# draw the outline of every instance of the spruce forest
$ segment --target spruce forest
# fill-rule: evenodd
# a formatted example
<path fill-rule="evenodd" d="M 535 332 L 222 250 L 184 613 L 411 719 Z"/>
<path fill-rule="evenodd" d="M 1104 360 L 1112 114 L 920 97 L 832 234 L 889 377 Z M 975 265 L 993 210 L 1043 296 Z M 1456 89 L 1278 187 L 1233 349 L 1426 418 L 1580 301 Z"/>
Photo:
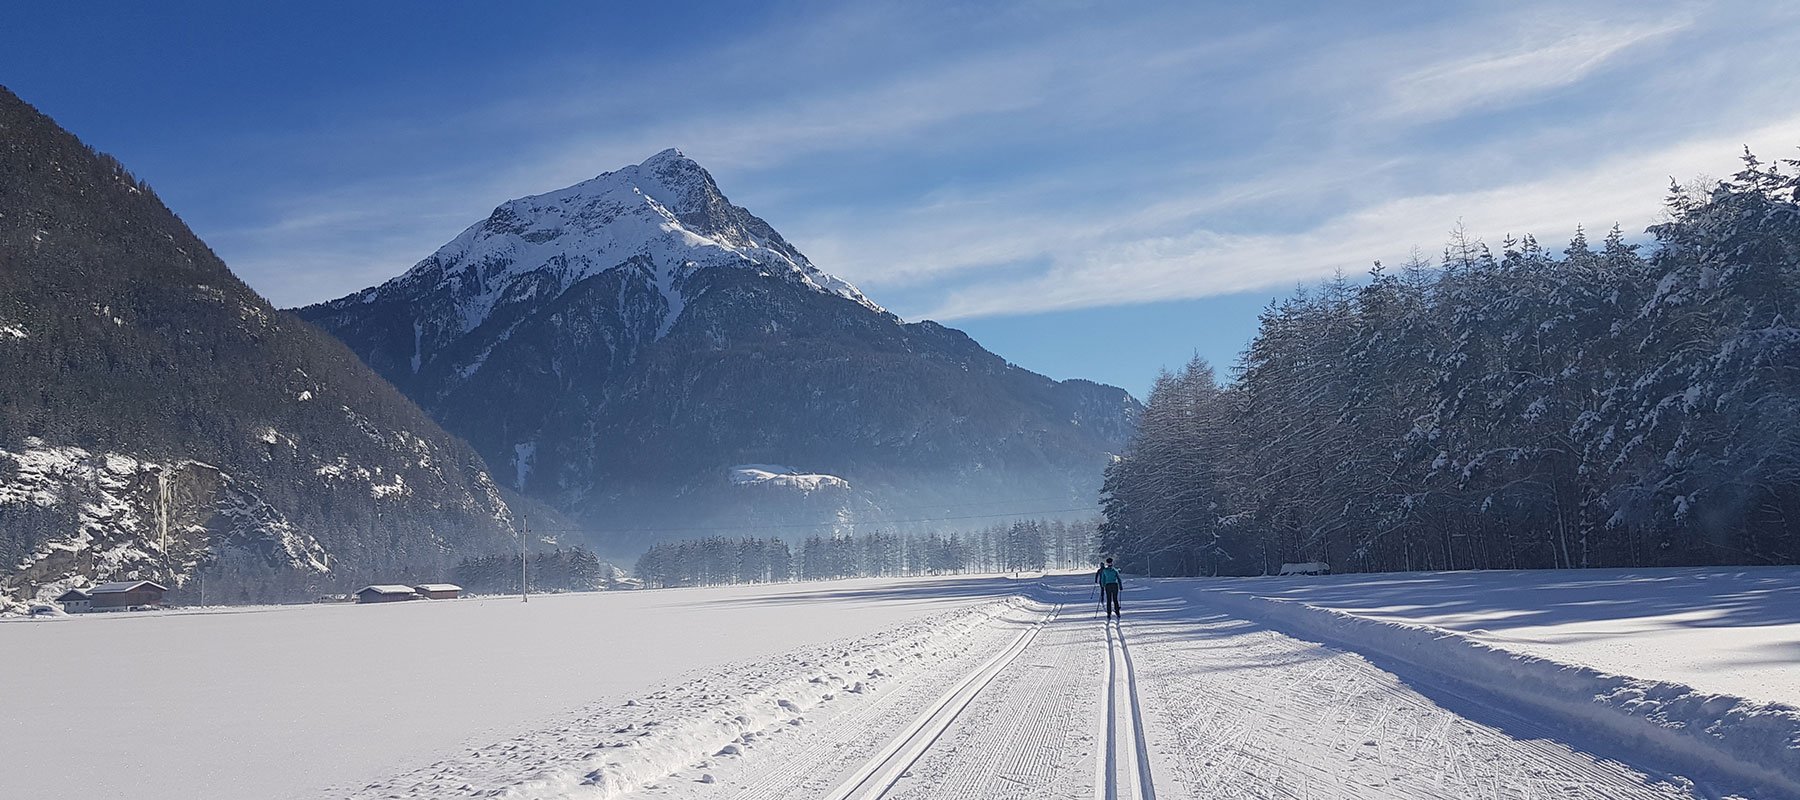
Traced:
<path fill-rule="evenodd" d="M 1652 242 L 1632 244 L 1616 226 L 1597 246 L 1579 229 L 1559 256 L 1530 236 L 1506 239 L 1498 250 L 1456 231 L 1437 264 L 1417 257 L 1397 271 L 1376 264 L 1366 281 L 1337 280 L 1273 305 L 1227 383 L 1200 359 L 1158 379 L 1131 445 L 1106 473 L 1099 544 L 1129 570 L 1161 575 L 1260 575 L 1293 561 L 1324 561 L 1338 571 L 1362 571 L 1793 563 L 1800 560 L 1800 299 L 1800 184 L 1794 159 L 1764 164 L 1746 149 L 1743 170 L 1703 191 L 1672 185 L 1664 221 L 1649 228 Z"/>
<path fill-rule="evenodd" d="M 1098 523 L 1090 520 L 1023 520 L 967 532 L 905 534 L 883 531 L 857 535 L 812 535 L 792 547 L 781 538 L 734 538 L 719 536 L 655 544 L 637 561 L 634 572 L 645 588 L 656 588 L 872 577 L 1021 572 L 1078 567 L 1088 564 Z"/>

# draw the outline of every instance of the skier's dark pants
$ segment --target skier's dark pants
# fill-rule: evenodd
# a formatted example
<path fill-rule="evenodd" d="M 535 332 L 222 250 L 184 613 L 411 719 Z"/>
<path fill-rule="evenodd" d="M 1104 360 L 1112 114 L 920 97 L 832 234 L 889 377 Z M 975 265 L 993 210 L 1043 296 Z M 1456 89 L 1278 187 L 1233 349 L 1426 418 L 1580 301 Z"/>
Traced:
<path fill-rule="evenodd" d="M 1115 615 L 1120 613 L 1120 608 L 1119 597 L 1121 584 L 1104 584 L 1102 587 L 1106 609 L 1106 613 L 1110 615 Z"/>

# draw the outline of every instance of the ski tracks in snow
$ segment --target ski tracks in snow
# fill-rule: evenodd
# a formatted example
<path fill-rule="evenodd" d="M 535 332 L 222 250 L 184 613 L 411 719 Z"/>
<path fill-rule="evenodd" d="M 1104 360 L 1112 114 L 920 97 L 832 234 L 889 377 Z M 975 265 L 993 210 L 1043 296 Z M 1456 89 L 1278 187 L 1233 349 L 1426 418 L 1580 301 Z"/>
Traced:
<path fill-rule="evenodd" d="M 1627 744 L 1597 742 L 1514 711 L 1450 677 L 1388 672 L 1355 653 L 1298 639 L 1148 585 L 1128 593 L 1129 621 L 1105 621 L 1084 611 L 1086 590 L 1074 581 L 1051 580 L 1012 600 L 917 623 L 862 640 L 748 665 L 652 695 L 642 706 L 604 710 L 572 725 L 489 748 L 388 783 L 369 785 L 358 797 L 656 798 L 662 800 L 929 800 L 936 798 L 1020 800 L 1172 800 L 1176 798 L 1272 798 L 1316 800 L 1457 798 L 1659 800 L 1716 796 L 1680 777 L 1659 775 L 1636 761 Z"/>
<path fill-rule="evenodd" d="M 1156 796 L 1148 744 L 1144 731 L 1143 718 L 1136 671 L 1121 618 L 1106 622 L 1107 665 L 1103 719 L 1104 746 L 1097 760 L 1094 797 L 1098 800 L 1155 800 Z"/>
<path fill-rule="evenodd" d="M 1019 635 L 1009 646 L 969 674 L 845 781 L 825 796 L 824 800 L 882 800 L 888 797 L 908 771 L 928 750 L 932 748 L 978 696 L 1018 659 L 1034 642 L 1045 625 L 1057 618 L 1060 607 Z"/>
<path fill-rule="evenodd" d="M 1138 623 L 1147 704 L 1155 713 L 1159 750 L 1151 760 L 1170 780 L 1164 796 L 1256 798 L 1505 798 L 1509 800 L 1588 798 L 1611 800 L 1696 797 L 1694 787 L 1682 779 L 1663 777 L 1571 747 L 1552 728 L 1410 676 L 1406 681 L 1351 653 L 1295 639 L 1246 621 L 1191 608 L 1174 609 Z"/>

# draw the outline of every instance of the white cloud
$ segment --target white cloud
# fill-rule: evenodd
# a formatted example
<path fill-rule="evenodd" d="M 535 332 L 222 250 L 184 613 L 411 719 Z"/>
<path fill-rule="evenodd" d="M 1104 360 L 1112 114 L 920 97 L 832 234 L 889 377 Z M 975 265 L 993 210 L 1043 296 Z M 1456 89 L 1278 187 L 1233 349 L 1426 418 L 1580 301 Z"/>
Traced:
<path fill-rule="evenodd" d="M 985 282 L 953 291 L 941 303 L 917 317 L 944 320 L 1201 297 L 1315 280 L 1339 271 L 1361 271 L 1377 259 L 1397 264 L 1416 246 L 1430 253 L 1440 249 L 1448 231 L 1459 223 L 1492 242 L 1505 235 L 1533 233 L 1547 241 L 1569 235 L 1578 223 L 1596 231 L 1618 222 L 1635 231 L 1656 218 L 1670 175 L 1723 174 L 1736 170 L 1732 158 L 1745 143 L 1765 153 L 1785 152 L 1800 129 L 1800 114 L 1740 135 L 1703 137 L 1648 152 L 1629 153 L 1528 181 L 1468 192 L 1408 196 L 1374 203 L 1336 216 L 1303 231 L 1287 234 L 1240 235 L 1207 230 L 1112 240 L 1098 238 L 1073 251 L 1040 253 L 1052 263 L 1048 270 L 1026 279 Z"/>
<path fill-rule="evenodd" d="M 1379 116 L 1420 121 L 1453 117 L 1475 110 L 1493 110 L 1551 89 L 1569 86 L 1585 79 L 1624 51 L 1671 35 L 1691 26 L 1692 20 L 1676 20 L 1653 25 L 1595 27 L 1570 33 L 1543 43 L 1533 43 L 1462 57 L 1397 76 L 1388 86 L 1388 101 L 1380 106 Z"/>

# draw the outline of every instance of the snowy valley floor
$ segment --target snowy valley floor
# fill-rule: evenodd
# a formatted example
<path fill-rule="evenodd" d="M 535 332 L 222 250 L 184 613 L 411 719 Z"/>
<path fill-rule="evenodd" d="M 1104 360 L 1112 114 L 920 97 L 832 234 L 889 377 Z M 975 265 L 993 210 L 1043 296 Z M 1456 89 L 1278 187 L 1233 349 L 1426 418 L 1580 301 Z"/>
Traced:
<path fill-rule="evenodd" d="M 0 797 L 588 798 L 773 800 L 777 798 L 1652 798 L 1800 796 L 1800 712 L 1780 703 L 1800 680 L 1793 670 L 1727 671 L 1688 651 L 1695 642 L 1661 629 L 1674 601 L 1641 587 L 1661 580 L 1716 650 L 1762 653 L 1795 647 L 1800 614 L 1791 594 L 1800 570 L 1358 576 L 1308 580 L 1133 581 L 1121 626 L 1096 618 L 1087 576 L 869 581 L 544 598 L 525 606 L 488 600 L 428 607 L 307 609 L 0 625 L 0 649 L 27 654 L 50 689 L 5 700 L 4 751 L 25 769 L 0 770 Z M 60 746 L 91 725 L 150 719 L 168 733 L 125 755 Z M 200 670 L 106 677 L 91 659 L 135 649 Z M 298 665 L 248 661 L 241 653 L 280 640 L 304 642 Z M 1528 620 L 1535 649 L 1506 650 L 1494 621 Z M 94 686 L 62 683 L 71 662 Z M 178 748 L 176 735 L 209 738 Z M 344 659 L 325 676 L 304 673 Z M 1587 640 L 1614 630 L 1606 648 Z"/>

